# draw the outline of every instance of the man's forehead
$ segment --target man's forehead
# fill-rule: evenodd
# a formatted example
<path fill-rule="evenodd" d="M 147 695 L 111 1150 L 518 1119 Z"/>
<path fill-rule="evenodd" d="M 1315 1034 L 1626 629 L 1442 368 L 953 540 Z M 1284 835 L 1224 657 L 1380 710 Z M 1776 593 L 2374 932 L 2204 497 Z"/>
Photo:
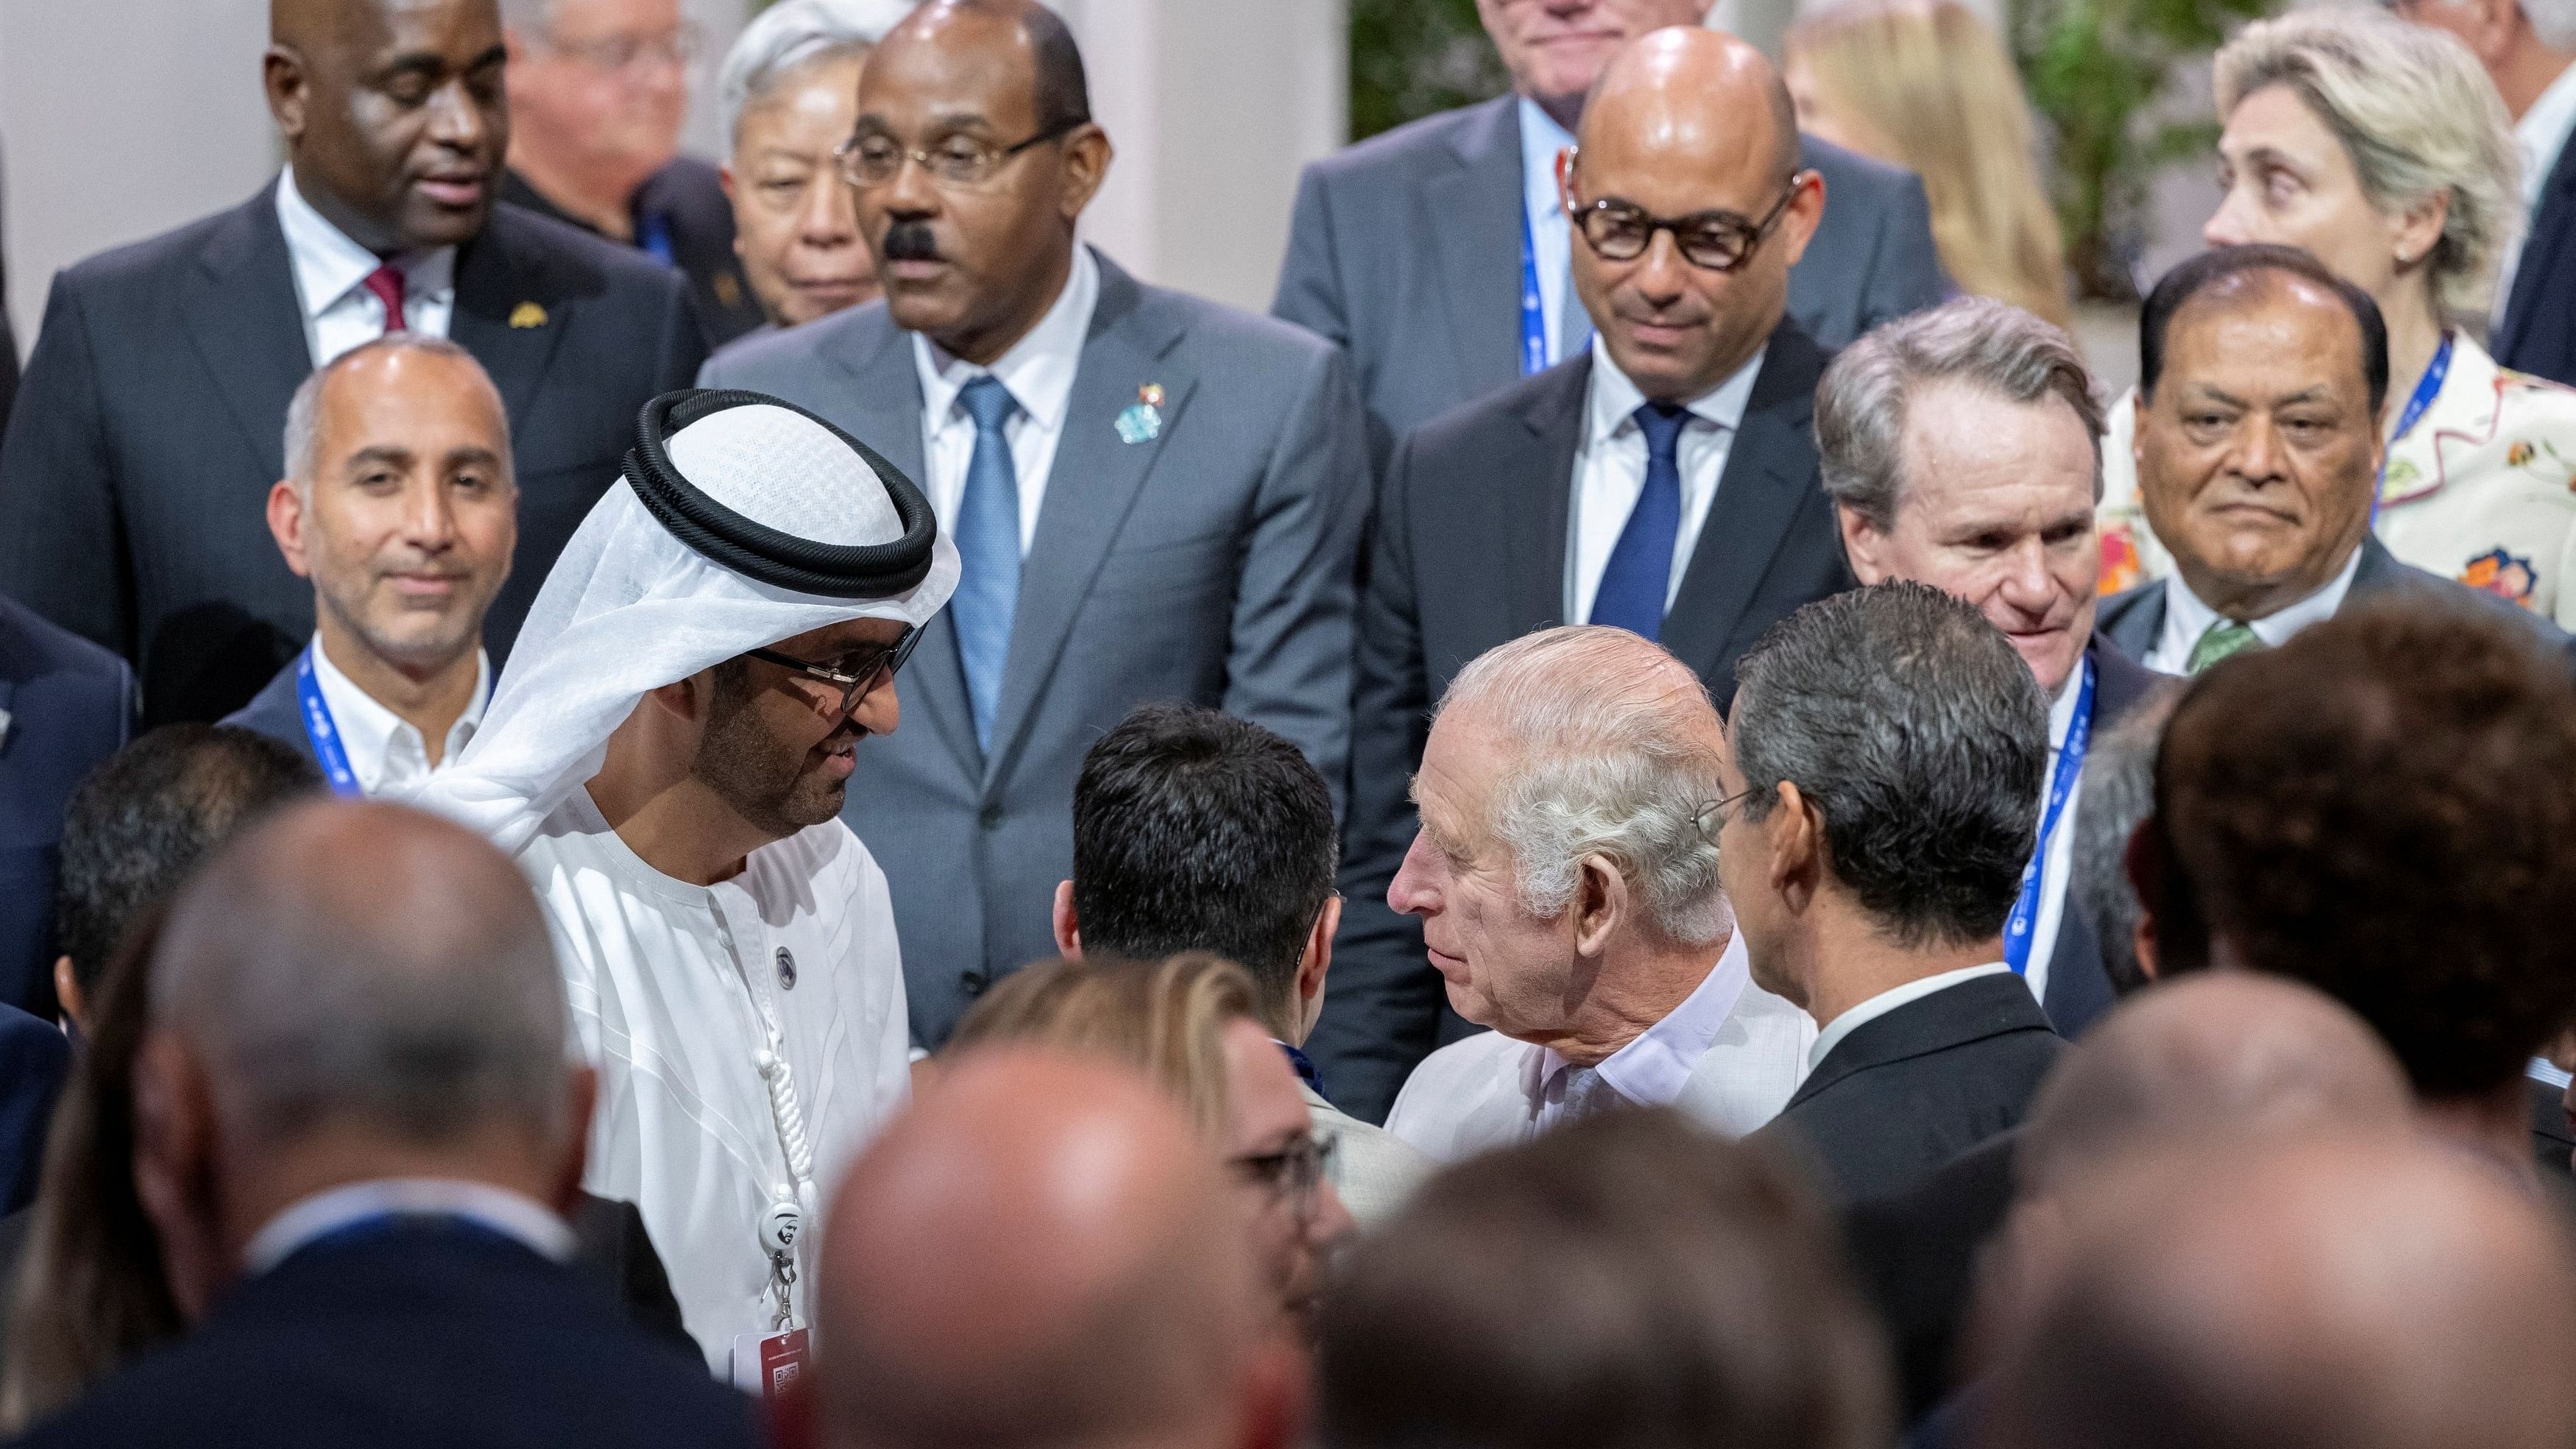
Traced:
<path fill-rule="evenodd" d="M 946 10 L 898 28 L 871 54 L 861 72 L 857 99 L 864 116 L 881 121 L 907 120 L 928 124 L 984 124 L 1022 128 L 1034 122 L 1037 61 L 1026 32 L 1013 19 L 979 10 Z"/>
<path fill-rule="evenodd" d="M 489 437 L 495 451 L 507 456 L 508 430 L 504 406 L 490 382 L 469 359 L 409 349 L 365 355 L 334 371 L 324 382 L 320 423 L 328 436 L 353 449 L 382 441 L 387 437 L 452 427 L 465 427 Z"/>
<path fill-rule="evenodd" d="M 2277 398 L 2312 390 L 2366 390 L 2360 321 L 2343 301 L 2305 278 L 2276 273 L 2255 273 L 2229 279 L 2186 301 L 2168 322 L 2167 369 L 2181 372 L 2185 381 L 2196 375 L 2225 376 L 2259 385 L 2260 395 Z"/>

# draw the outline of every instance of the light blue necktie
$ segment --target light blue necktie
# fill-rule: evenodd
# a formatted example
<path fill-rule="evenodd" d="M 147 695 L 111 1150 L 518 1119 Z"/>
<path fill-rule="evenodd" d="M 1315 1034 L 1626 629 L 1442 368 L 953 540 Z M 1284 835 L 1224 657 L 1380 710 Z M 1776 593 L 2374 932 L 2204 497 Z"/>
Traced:
<path fill-rule="evenodd" d="M 1000 691 L 1022 568 L 1020 513 L 1015 467 L 1004 425 L 1020 408 L 1003 383 L 987 373 L 963 385 L 957 399 L 977 427 L 956 522 L 955 541 L 961 557 L 962 575 L 951 600 L 950 609 L 979 748 L 989 750 L 993 719 Z"/>
<path fill-rule="evenodd" d="M 1597 588 L 1589 623 L 1625 628 L 1650 640 L 1659 640 L 1681 517 L 1681 499 L 1677 444 L 1691 413 L 1681 406 L 1648 401 L 1633 414 L 1647 442 L 1648 460 L 1644 485 L 1607 562 Z"/>

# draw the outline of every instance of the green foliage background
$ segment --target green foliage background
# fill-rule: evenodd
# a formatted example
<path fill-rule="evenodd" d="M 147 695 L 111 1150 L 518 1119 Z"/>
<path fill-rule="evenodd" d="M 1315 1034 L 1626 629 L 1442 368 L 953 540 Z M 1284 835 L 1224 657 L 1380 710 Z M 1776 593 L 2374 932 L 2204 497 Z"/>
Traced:
<path fill-rule="evenodd" d="M 1498 95 L 1508 88 L 1509 79 L 1478 21 L 1474 0 L 1349 0 L 1351 137 L 1356 141 L 1413 119 Z"/>

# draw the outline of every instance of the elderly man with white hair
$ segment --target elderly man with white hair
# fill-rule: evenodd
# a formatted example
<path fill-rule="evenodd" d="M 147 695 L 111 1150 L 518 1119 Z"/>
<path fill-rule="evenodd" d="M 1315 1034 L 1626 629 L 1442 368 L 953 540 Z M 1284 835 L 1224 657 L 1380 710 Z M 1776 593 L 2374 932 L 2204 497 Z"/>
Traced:
<path fill-rule="evenodd" d="M 1716 873 L 1722 723 L 1695 673 L 1658 645 L 1618 628 L 1577 625 L 1532 634 L 1484 653 L 1457 676 L 1435 716 L 1414 788 L 1422 825 L 1388 893 L 1393 909 L 1422 918 L 1426 944 L 1454 1010 L 1490 1030 L 1435 1051 L 1409 1077 L 1386 1124 L 1392 1134 L 1439 1160 L 1453 1160 L 1527 1138 L 1580 1115 L 1620 1104 L 1673 1107 L 1733 1136 L 1769 1122 L 1797 1088 L 1816 1027 L 1797 1007 L 1754 984 Z"/>
<path fill-rule="evenodd" d="M 909 1093 L 908 1013 L 885 874 L 839 816 L 859 745 L 898 724 L 893 675 L 956 585 L 959 561 L 921 492 L 886 460 L 809 414 L 756 393 L 681 391 L 649 404 L 623 475 L 584 522 L 546 582 L 474 742 L 423 798 L 491 834 L 533 880 L 552 923 L 580 1046 L 601 1073 L 587 1183 L 596 1194 L 635 1201 L 666 1260 L 685 1323 L 715 1369 L 748 1386 L 801 1352 L 809 1244 L 820 1192 Z"/>

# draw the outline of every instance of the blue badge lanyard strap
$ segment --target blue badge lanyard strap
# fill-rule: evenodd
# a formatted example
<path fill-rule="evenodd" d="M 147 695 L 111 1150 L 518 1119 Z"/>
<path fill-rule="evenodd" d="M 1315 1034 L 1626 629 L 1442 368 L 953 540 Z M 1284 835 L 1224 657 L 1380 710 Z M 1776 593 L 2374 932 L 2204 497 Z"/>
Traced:
<path fill-rule="evenodd" d="M 2389 439 L 2391 449 L 2414 428 L 2437 397 L 2445 381 L 2453 352 L 2453 336 L 2446 330 L 2435 354 L 2410 396 Z M 2371 523 L 2374 528 L 2380 503 L 2380 493 L 2374 488 Z M 2384 456 L 2377 483 L 2384 486 L 2387 460 Z"/>
<path fill-rule="evenodd" d="M 314 645 L 308 645 L 298 662 L 297 695 L 307 740 L 335 795 L 345 798 L 359 798 L 365 794 L 351 767 L 332 714 L 319 688 L 313 657 Z"/>
<path fill-rule="evenodd" d="M 1540 285 L 1533 233 L 1529 218 L 1527 200 L 1524 196 L 1519 205 L 1521 226 L 1520 371 L 1523 377 L 1545 370 L 1548 365 L 1548 352 L 1543 295 Z"/>
<path fill-rule="evenodd" d="M 2027 972 L 2050 844 L 2077 783 L 2088 746 L 2093 716 L 2095 669 L 2089 657 L 2083 663 L 2072 719 L 2050 780 L 2035 850 L 2024 868 L 2020 892 L 2007 923 L 2004 942 L 2006 963 L 2017 976 Z"/>

